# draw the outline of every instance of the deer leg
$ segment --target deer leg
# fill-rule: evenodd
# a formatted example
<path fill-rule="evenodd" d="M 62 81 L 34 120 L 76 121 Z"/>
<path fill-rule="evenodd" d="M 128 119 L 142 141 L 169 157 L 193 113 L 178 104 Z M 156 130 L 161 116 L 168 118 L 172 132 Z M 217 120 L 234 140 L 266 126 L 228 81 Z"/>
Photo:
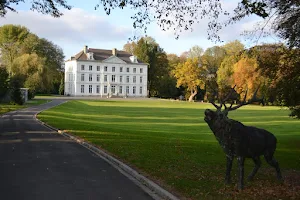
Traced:
<path fill-rule="evenodd" d="M 225 180 L 225 184 L 230 184 L 231 180 L 230 173 L 231 173 L 233 158 L 234 157 L 230 155 L 226 155 L 227 160 L 226 167 L 226 173 Z"/>
<path fill-rule="evenodd" d="M 248 177 L 248 181 L 252 181 L 253 179 L 253 178 L 257 172 L 261 165 L 261 161 L 259 157 L 254 157 L 252 158 L 255 164 L 255 166 L 253 170 Z"/>
<path fill-rule="evenodd" d="M 245 158 L 241 156 L 240 156 L 237 158 L 238 162 L 238 173 L 239 171 L 238 175 L 239 173 L 238 189 L 241 190 L 243 189 L 244 185 L 243 181 L 244 179 L 244 164 Z"/>
<path fill-rule="evenodd" d="M 271 155 L 267 153 L 264 155 L 265 159 L 269 165 L 275 168 L 277 173 L 277 179 L 281 181 L 283 180 L 281 173 L 281 171 L 278 163 L 275 158 L 274 158 L 272 154 Z"/>

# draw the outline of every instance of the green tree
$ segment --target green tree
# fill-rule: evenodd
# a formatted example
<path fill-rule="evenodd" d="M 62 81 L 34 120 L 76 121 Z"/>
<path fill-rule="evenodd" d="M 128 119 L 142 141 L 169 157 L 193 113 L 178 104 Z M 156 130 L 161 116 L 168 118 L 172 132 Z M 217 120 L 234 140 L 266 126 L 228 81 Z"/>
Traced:
<path fill-rule="evenodd" d="M 173 73 L 177 80 L 177 87 L 183 86 L 187 88 L 187 89 L 191 94 L 189 98 L 189 101 L 193 101 L 194 96 L 197 95 L 198 91 L 198 87 L 204 87 L 206 78 L 205 77 L 205 70 L 203 67 L 199 67 L 199 64 L 198 59 L 194 58 L 195 59 L 187 59 L 187 60 L 184 64 L 179 63 L 177 67 L 174 69 Z"/>
<path fill-rule="evenodd" d="M 200 59 L 204 52 L 203 48 L 199 47 L 201 46 L 196 45 L 192 47 L 188 52 L 188 53 L 187 57 L 190 58 L 195 58 Z"/>
<path fill-rule="evenodd" d="M 27 28 L 21 26 L 9 25 L 5 25 L 1 27 L 0 28 L 0 43 L 2 63 L 7 67 L 7 70 L 10 76 L 12 75 L 11 69 L 13 61 L 17 57 L 21 54 L 21 50 L 20 46 L 22 45 L 26 37 L 30 34 Z"/>
<path fill-rule="evenodd" d="M 21 91 L 20 89 L 22 85 L 22 77 L 20 77 L 16 75 L 12 77 L 11 76 L 10 83 L 11 97 L 11 101 L 16 104 L 21 105 L 25 104 L 24 103 L 24 99 L 22 97 Z"/>

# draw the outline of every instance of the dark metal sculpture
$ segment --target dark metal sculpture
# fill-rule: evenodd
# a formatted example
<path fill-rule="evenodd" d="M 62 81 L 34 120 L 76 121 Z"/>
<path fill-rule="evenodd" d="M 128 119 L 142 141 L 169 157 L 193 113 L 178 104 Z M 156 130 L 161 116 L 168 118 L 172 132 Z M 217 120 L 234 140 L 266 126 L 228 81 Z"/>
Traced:
<path fill-rule="evenodd" d="M 273 134 L 263 129 L 244 125 L 240 122 L 227 117 L 229 111 L 235 110 L 242 106 L 259 101 L 256 97 L 258 89 L 254 92 L 253 98 L 246 102 L 247 90 L 242 102 L 234 106 L 233 105 L 233 100 L 228 108 L 225 103 L 230 97 L 235 90 L 232 88 L 231 92 L 222 100 L 220 100 L 220 106 L 216 105 L 213 101 L 209 101 L 217 108 L 216 112 L 209 109 L 205 109 L 205 117 L 204 119 L 209 126 L 225 153 L 227 158 L 225 182 L 226 184 L 230 183 L 230 174 L 234 157 L 237 157 L 239 173 L 238 189 L 242 191 L 244 184 L 244 164 L 245 158 L 252 158 L 255 164 L 255 167 L 248 177 L 248 180 L 252 180 L 254 176 L 257 172 L 261 165 L 260 156 L 263 155 L 268 164 L 269 164 L 276 169 L 278 180 L 282 180 L 282 177 L 278 163 L 273 156 L 276 148 L 277 139 Z M 224 109 L 222 110 L 223 105 Z"/>

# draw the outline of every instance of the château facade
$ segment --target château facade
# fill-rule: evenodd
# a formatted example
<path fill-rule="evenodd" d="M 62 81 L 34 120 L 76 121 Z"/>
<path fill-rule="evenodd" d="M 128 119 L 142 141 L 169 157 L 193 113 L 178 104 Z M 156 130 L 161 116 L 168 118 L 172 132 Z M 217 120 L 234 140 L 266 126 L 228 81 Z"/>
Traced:
<path fill-rule="evenodd" d="M 65 62 L 65 95 L 74 96 L 89 96 L 112 97 L 147 97 L 147 86 L 148 64 L 139 61 L 136 56 L 134 56 L 124 51 L 119 51 L 115 48 L 111 50 L 95 49 L 84 46 L 84 49 L 70 59 Z"/>

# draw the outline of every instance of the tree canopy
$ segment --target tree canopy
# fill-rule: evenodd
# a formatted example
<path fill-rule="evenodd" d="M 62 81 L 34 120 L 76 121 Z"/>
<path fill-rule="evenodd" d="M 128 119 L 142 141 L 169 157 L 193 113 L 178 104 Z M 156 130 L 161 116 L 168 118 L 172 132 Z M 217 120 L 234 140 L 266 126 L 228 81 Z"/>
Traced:
<path fill-rule="evenodd" d="M 104 11 L 109 15 L 113 9 L 119 8 L 122 9 L 126 7 L 135 11 L 132 16 L 133 22 L 133 27 L 143 29 L 146 34 L 148 25 L 155 20 L 162 30 L 174 29 L 174 33 L 177 39 L 182 31 L 192 30 L 193 24 L 198 23 L 205 18 L 209 18 L 208 29 L 208 38 L 211 39 L 221 40 L 218 33 L 223 27 L 236 22 L 248 16 L 253 15 L 259 16 L 265 20 L 260 24 L 262 25 L 256 29 L 260 31 L 259 38 L 265 31 L 266 27 L 268 27 L 281 38 L 287 41 L 289 47 L 300 47 L 300 5 L 299 1 L 281 0 L 240 0 L 234 10 L 226 10 L 224 5 L 228 1 L 212 0 L 184 0 L 180 1 L 168 0 L 153 0 L 149 1 L 143 0 L 99 0 L 98 4 L 95 5 L 95 9 L 99 9 L 103 7 Z M 59 9 L 72 9 L 66 0 L 33 0 L 31 3 L 31 9 L 45 14 L 49 14 L 55 17 L 59 17 L 64 13 Z M 8 10 L 16 11 L 15 7 L 17 4 L 27 2 L 26 0 L 7 0 L 0 2 L 0 15 L 5 16 Z"/>

